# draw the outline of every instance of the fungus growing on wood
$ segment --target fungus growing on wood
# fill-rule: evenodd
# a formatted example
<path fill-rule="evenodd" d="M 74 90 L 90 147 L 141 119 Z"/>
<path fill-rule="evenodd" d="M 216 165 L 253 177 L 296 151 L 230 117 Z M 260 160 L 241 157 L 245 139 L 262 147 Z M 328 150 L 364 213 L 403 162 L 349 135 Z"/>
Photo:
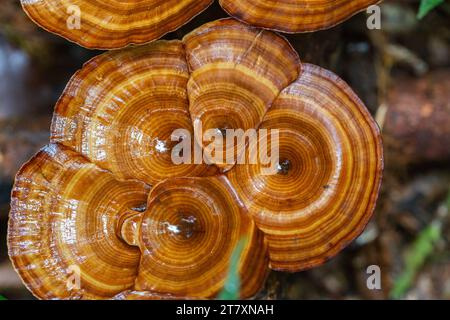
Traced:
<path fill-rule="evenodd" d="M 133 1 L 135 0 L 117 1 L 73 0 L 42 0 L 38 1 L 26 0 L 21 0 L 22 7 L 32 20 L 46 30 L 59 35 L 84 47 L 96 49 L 111 49 L 120 48 L 130 44 L 140 44 L 155 40 L 170 32 L 179 28 L 208 7 L 214 0 L 167 0 L 163 1 L 155 0 Z"/>
<path fill-rule="evenodd" d="M 255 26 L 289 33 L 310 32 L 332 27 L 342 22 L 357 13 L 381 1 L 379 0 L 318 0 L 314 1 L 308 0 L 219 0 L 220 3 L 224 10 L 232 16 Z"/>
<path fill-rule="evenodd" d="M 335 75 L 317 66 L 302 63 L 287 41 L 275 33 L 246 25 L 233 19 L 225 19 L 209 23 L 187 35 L 182 41 L 160 41 L 140 47 L 132 47 L 102 54 L 88 62 L 70 81 L 56 107 L 51 130 L 51 144 L 24 166 L 17 176 L 13 194 L 8 239 L 10 256 L 23 280 L 33 293 L 40 298 L 164 298 L 179 297 L 212 298 L 223 288 L 228 271 L 233 249 L 242 238 L 247 239 L 237 268 L 241 279 L 241 298 L 248 298 L 255 294 L 263 285 L 269 266 L 277 270 L 298 271 L 318 265 L 335 255 L 361 232 L 372 214 L 380 185 L 383 160 L 379 131 L 367 110 L 349 87 Z M 190 147 L 208 149 L 198 132 L 200 123 L 202 128 L 224 132 L 228 129 L 279 129 L 280 157 L 273 175 L 262 175 L 263 164 L 217 163 L 213 165 L 189 163 L 175 164 L 171 157 L 179 140 L 192 136 Z M 65 286 L 71 264 L 80 267 L 81 289 L 69 292 Z M 184 136 L 173 135 L 180 128 Z"/>

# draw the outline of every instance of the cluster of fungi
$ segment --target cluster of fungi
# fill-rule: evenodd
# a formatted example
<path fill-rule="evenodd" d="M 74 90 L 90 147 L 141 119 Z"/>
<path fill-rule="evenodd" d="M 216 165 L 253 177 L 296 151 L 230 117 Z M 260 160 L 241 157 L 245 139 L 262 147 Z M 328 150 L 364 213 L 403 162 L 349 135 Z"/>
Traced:
<path fill-rule="evenodd" d="M 140 44 L 157 39 L 168 33 L 177 29 L 208 8 L 215 0 L 116 0 L 112 1 L 86 0 L 21 0 L 22 6 L 32 20 L 47 30 L 60 35 L 85 47 L 103 49 L 113 49 L 123 47 L 130 44 Z M 223 9 L 233 17 L 254 26 L 289 33 L 310 32 L 332 27 L 381 0 L 227 0 L 218 0 Z M 67 28 L 67 21 L 75 12 L 67 8 L 79 8 L 82 20 L 78 28 Z"/>
<path fill-rule="evenodd" d="M 18 172 L 12 193 L 8 238 L 9 254 L 15 268 L 31 292 L 41 299 L 158 299 L 213 298 L 224 288 L 235 246 L 246 238 L 238 265 L 241 298 L 250 298 L 260 291 L 270 270 L 296 272 L 317 266 L 334 256 L 361 233 L 372 215 L 380 187 L 383 158 L 379 129 L 360 100 L 344 81 L 331 72 L 314 65 L 300 62 L 298 54 L 281 35 L 230 18 L 210 22 L 189 33 L 182 40 L 162 41 L 106 52 L 90 60 L 73 76 L 56 105 L 51 128 L 50 143 L 40 151 Z M 86 30 L 62 35 L 90 47 L 123 46 L 129 43 L 148 42 L 179 26 L 207 7 L 211 1 L 114 1 L 106 4 L 93 0 L 70 1 L 86 8 Z M 181 128 L 191 133 L 200 147 L 204 147 L 196 132 L 197 122 L 202 122 L 203 129 L 279 129 L 280 164 L 277 174 L 265 175 L 263 164 L 174 164 L 171 157 L 173 145 L 172 132 Z M 299 11 L 306 6 L 304 28 L 294 18 L 286 31 L 305 31 L 333 25 L 359 10 L 372 1 L 315 1 L 311 7 L 307 1 L 270 1 L 224 0 L 220 3 L 229 13 L 251 23 L 255 18 L 262 26 L 277 28 L 277 15 L 284 16 L 283 8 L 298 2 Z M 63 18 L 57 14 L 69 1 L 21 1 L 25 10 L 38 22 L 54 33 Z M 279 6 L 265 21 L 259 18 L 268 6 Z M 80 276 L 79 286 L 69 286 L 75 266 Z M 326 3 L 335 3 L 336 14 L 325 15 Z"/>

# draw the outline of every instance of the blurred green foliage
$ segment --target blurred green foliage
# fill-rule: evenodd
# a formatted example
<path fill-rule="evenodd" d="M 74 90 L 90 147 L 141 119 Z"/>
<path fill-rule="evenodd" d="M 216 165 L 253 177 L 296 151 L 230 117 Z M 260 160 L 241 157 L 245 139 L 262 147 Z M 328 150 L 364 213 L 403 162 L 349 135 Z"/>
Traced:
<path fill-rule="evenodd" d="M 230 267 L 226 282 L 222 291 L 217 298 L 220 300 L 238 300 L 240 297 L 240 286 L 241 286 L 239 274 L 239 269 L 242 252 L 246 245 L 248 240 L 246 238 L 242 238 L 238 243 L 232 254 L 230 263 Z"/>
<path fill-rule="evenodd" d="M 399 299 L 403 298 L 415 279 L 418 272 L 432 252 L 435 244 L 441 237 L 441 228 L 439 223 L 432 223 L 420 233 L 418 237 L 408 252 L 405 258 L 405 268 L 401 274 L 396 280 L 390 294 L 391 298 L 395 299 Z"/>
<path fill-rule="evenodd" d="M 418 235 L 415 241 L 407 252 L 405 259 L 405 267 L 403 271 L 396 280 L 389 296 L 394 299 L 399 299 L 403 298 L 412 285 L 418 273 L 433 252 L 436 242 L 442 237 L 442 223 L 438 217 Z M 445 203 L 447 207 L 447 210 L 450 210 L 450 191 Z"/>
<path fill-rule="evenodd" d="M 4 296 L 0 295 L 0 300 L 7 300 Z"/>
<path fill-rule="evenodd" d="M 424 17 L 432 10 L 444 2 L 444 0 L 421 0 L 421 2 L 419 10 L 418 15 L 417 14 L 418 19 L 422 19 Z"/>

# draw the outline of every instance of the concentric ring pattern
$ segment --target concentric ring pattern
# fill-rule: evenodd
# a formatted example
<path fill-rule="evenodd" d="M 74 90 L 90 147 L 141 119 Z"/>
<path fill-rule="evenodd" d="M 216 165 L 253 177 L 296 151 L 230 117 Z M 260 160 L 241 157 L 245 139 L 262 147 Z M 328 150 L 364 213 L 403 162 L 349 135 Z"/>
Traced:
<path fill-rule="evenodd" d="M 147 210 L 143 215 L 140 233 L 140 242 L 141 252 L 149 252 L 142 255 L 140 269 L 136 282 L 136 289 L 142 290 L 173 293 L 179 296 L 204 297 L 213 297 L 223 288 L 228 272 L 228 263 L 234 249 L 242 238 L 246 239 L 246 245 L 238 268 L 241 275 L 241 297 L 251 297 L 257 293 L 267 274 L 268 262 L 263 234 L 258 230 L 224 175 L 207 178 L 174 178 L 157 185 L 151 192 Z"/>
<path fill-rule="evenodd" d="M 379 130 L 363 104 L 348 86 L 334 74 L 317 66 L 301 63 L 297 54 L 284 38 L 272 32 L 258 29 L 232 19 L 225 19 L 209 23 L 188 34 L 182 41 L 159 41 L 148 45 L 105 53 L 91 60 L 73 76 L 56 106 L 51 131 L 51 142 L 26 164 L 17 175 L 13 191 L 8 236 L 9 254 L 16 269 L 29 289 L 39 298 L 101 298 L 132 299 L 213 298 L 222 289 L 226 280 L 234 248 L 245 239 L 238 270 L 241 280 L 241 298 L 247 298 L 256 294 L 264 284 L 268 269 L 298 271 L 318 265 L 335 255 L 360 233 L 372 215 L 380 185 L 383 159 Z M 191 148 L 209 151 L 202 138 L 202 130 L 251 129 L 279 129 L 280 158 L 272 175 L 263 175 L 264 164 L 225 164 L 215 162 L 214 157 L 203 157 L 208 164 L 175 164 L 171 157 L 178 143 L 189 140 Z M 173 131 L 180 129 L 186 134 L 174 138 Z M 244 151 L 236 149 L 235 156 Z"/>
<path fill-rule="evenodd" d="M 382 169 L 382 151 L 379 139 L 378 128 L 359 99 L 344 82 L 331 72 L 310 64 L 303 64 L 303 71 L 299 78 L 282 92 L 263 120 L 260 128 L 280 130 L 279 137 L 280 163 L 286 165 L 278 175 L 266 175 L 262 173 L 263 165 L 237 165 L 228 175 L 233 185 L 252 214 L 257 224 L 265 233 L 269 241 L 271 257 L 271 267 L 278 270 L 295 271 L 310 268 L 320 264 L 336 254 L 361 232 L 367 223 L 374 208 L 381 181 Z"/>
<path fill-rule="evenodd" d="M 155 40 L 183 25 L 207 8 L 214 0 L 110 0 L 106 1 L 92 0 L 20 0 L 23 8 L 30 18 L 36 23 L 48 31 L 57 34 L 82 46 L 94 49 L 114 49 L 124 47 L 130 44 L 140 44 Z"/>
<path fill-rule="evenodd" d="M 201 176 L 215 173 L 216 169 L 210 166 L 189 164 L 175 165 L 172 160 L 171 150 L 179 141 L 172 141 L 172 133 L 178 129 L 193 132 L 190 116 L 187 89 L 189 74 L 182 41 L 161 41 L 154 44 L 131 49 L 111 52 L 94 58 L 72 77 L 56 106 L 51 129 L 51 141 L 63 144 L 79 152 L 100 166 L 113 172 L 116 176 L 126 179 L 139 179 L 151 185 L 173 176 Z"/>
<path fill-rule="evenodd" d="M 381 1 L 382 0 L 219 0 L 220 3 L 224 10 L 232 16 L 238 19 L 255 26 L 287 33 L 310 32 L 330 28 L 344 21 L 359 12 Z"/>
<path fill-rule="evenodd" d="M 121 213 L 140 206 L 145 203 L 149 189 L 144 183 L 136 181 L 120 181 L 115 179 L 112 174 L 95 166 L 77 153 L 61 145 L 51 144 L 44 148 L 23 167 L 18 174 L 13 188 L 8 233 L 8 252 L 13 263 L 27 286 L 37 297 L 45 299 L 81 299 L 108 298 L 118 292 L 133 288 L 139 262 L 139 251 L 123 242 L 116 234 L 115 224 Z M 77 289 L 77 273 L 82 276 Z"/>

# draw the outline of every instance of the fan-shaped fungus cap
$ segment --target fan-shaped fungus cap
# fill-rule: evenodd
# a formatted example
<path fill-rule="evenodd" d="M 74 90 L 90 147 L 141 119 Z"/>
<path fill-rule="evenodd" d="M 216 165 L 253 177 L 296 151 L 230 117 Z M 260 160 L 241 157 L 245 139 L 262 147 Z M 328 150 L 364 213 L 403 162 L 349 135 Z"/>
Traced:
<path fill-rule="evenodd" d="M 257 224 L 266 234 L 269 244 L 271 267 L 277 270 L 298 271 L 318 265 L 335 255 L 357 236 L 361 233 L 372 214 L 379 191 L 383 165 L 382 147 L 379 129 L 360 100 L 346 84 L 334 74 L 319 67 L 309 64 L 303 64 L 303 71 L 299 78 L 282 92 L 264 118 L 261 128 L 270 129 L 279 129 L 279 154 L 278 175 L 264 175 L 262 171 L 263 165 L 237 165 L 228 175 L 232 184 L 252 214 Z"/>
<path fill-rule="evenodd" d="M 201 176 L 216 172 L 213 166 L 187 164 L 175 165 L 172 159 L 172 152 L 179 140 L 171 138 L 175 130 L 184 130 L 192 135 L 193 130 L 189 114 L 187 87 L 189 76 L 183 45 L 180 41 L 160 41 L 154 44 L 108 52 L 94 58 L 72 77 L 56 106 L 51 128 L 51 141 L 63 144 L 79 152 L 101 167 L 109 170 L 120 178 L 141 180 L 151 185 L 170 177 L 179 176 Z"/>
<path fill-rule="evenodd" d="M 137 1 L 133 0 L 117 1 L 75 0 L 21 0 L 22 6 L 31 19 L 43 28 L 87 48 L 104 49 L 120 48 L 130 44 L 140 44 L 160 38 L 167 33 L 175 30 L 186 23 L 209 6 L 214 0 L 147 0 Z"/>
<path fill-rule="evenodd" d="M 255 26 L 290 33 L 306 32 L 315 31 L 328 28 L 336 25 L 368 7 L 381 1 L 382 0 L 317 0 L 313 1 L 309 0 L 219 0 L 221 5 L 231 16 Z"/>
<path fill-rule="evenodd" d="M 261 122 L 264 115 L 282 89 L 297 78 L 301 68 L 300 60 L 297 53 L 284 38 L 274 33 L 250 27 L 233 19 L 224 19 L 206 24 L 187 35 L 184 39 L 186 50 L 187 59 L 191 72 L 188 84 L 188 91 L 190 103 L 190 112 L 193 122 L 195 135 L 199 144 L 205 146 L 202 142 L 203 134 L 209 130 L 217 130 L 219 134 L 227 129 L 256 129 Z M 229 162 L 225 161 L 221 163 L 220 159 L 226 160 L 226 145 L 217 159 L 214 154 L 222 150 L 209 150 L 206 145 L 206 154 L 211 156 L 210 161 L 225 169 L 230 169 Z M 230 153 L 235 156 L 243 150 L 236 150 Z"/>
<path fill-rule="evenodd" d="M 124 223 L 121 227 L 132 231 L 122 231 L 122 234 L 137 233 L 130 243 L 139 245 L 142 255 L 135 287 L 138 291 L 169 292 L 177 296 L 204 297 L 202 298 L 214 297 L 223 287 L 226 280 L 233 251 L 241 239 L 247 239 L 238 268 L 241 279 L 240 293 L 242 298 L 251 297 L 259 291 L 264 283 L 268 268 L 268 257 L 263 234 L 259 231 L 227 180 L 224 176 L 204 178 L 176 178 L 167 180 L 154 187 L 150 194 L 147 211 L 127 218 L 138 222 L 138 227 L 133 223 Z"/>
<path fill-rule="evenodd" d="M 126 244 L 116 233 L 116 226 L 120 214 L 146 204 L 149 189 L 144 183 L 136 181 L 118 181 L 108 172 L 99 168 L 85 159 L 77 153 L 59 145 L 50 144 L 23 166 L 17 176 L 12 193 L 11 208 L 8 232 L 8 252 L 15 268 L 28 288 L 36 297 L 44 299 L 92 298 L 109 298 L 125 290 L 133 288 L 140 256 L 139 250 Z M 76 280 L 77 274 L 81 276 L 79 288 Z"/>

